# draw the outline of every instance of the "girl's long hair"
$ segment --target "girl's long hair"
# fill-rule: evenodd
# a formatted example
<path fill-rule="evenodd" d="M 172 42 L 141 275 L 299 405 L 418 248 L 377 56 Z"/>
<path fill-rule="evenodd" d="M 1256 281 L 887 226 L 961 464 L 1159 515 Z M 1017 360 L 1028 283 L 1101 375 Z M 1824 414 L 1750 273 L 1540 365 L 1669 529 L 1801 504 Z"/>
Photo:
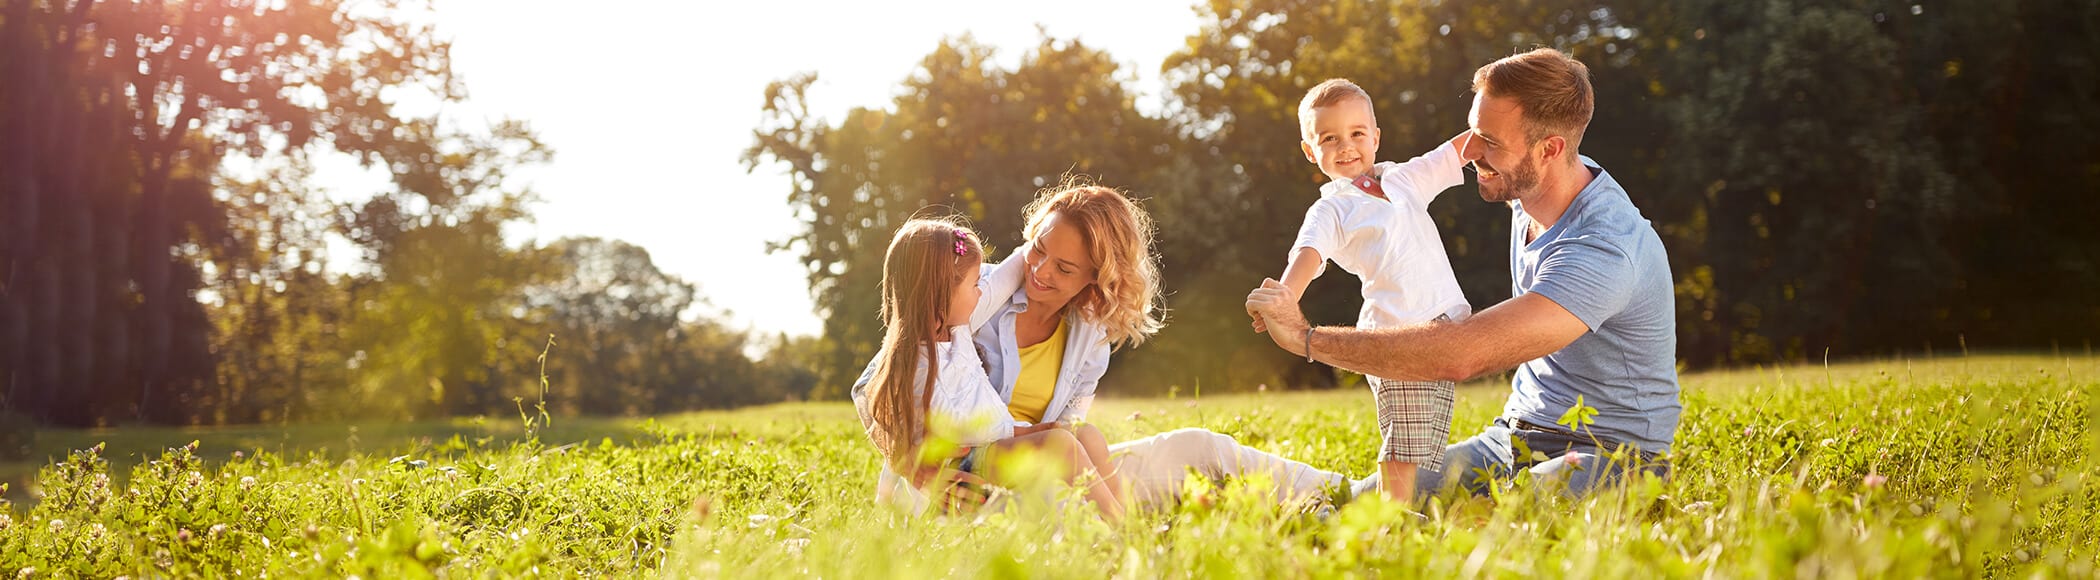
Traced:
<path fill-rule="evenodd" d="M 881 317 L 885 331 L 870 389 L 872 400 L 871 420 L 867 434 L 893 467 L 903 468 L 915 465 L 917 448 L 923 436 L 927 405 L 938 374 L 934 336 L 942 328 L 968 322 L 945 320 L 957 285 L 966 276 L 975 278 L 985 255 L 977 234 L 952 217 L 913 219 L 899 228 L 886 252 L 881 289 Z M 920 360 L 927 361 L 923 384 L 912 385 Z"/>

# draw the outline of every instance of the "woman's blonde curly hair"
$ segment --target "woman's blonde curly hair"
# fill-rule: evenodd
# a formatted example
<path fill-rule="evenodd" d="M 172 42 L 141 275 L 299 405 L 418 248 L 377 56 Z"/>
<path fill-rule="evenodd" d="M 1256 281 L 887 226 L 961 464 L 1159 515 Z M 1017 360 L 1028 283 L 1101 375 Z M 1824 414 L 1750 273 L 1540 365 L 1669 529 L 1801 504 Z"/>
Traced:
<path fill-rule="evenodd" d="M 1058 186 L 1043 190 L 1025 209 L 1025 239 L 1036 240 L 1048 216 L 1057 213 L 1062 224 L 1076 225 L 1096 267 L 1095 284 L 1074 297 L 1067 306 L 1086 320 L 1105 327 L 1109 343 L 1117 347 L 1139 345 L 1165 325 L 1159 263 L 1154 248 L 1154 224 L 1148 213 L 1118 190 L 1092 184 L 1076 178 L 1068 178 Z"/>

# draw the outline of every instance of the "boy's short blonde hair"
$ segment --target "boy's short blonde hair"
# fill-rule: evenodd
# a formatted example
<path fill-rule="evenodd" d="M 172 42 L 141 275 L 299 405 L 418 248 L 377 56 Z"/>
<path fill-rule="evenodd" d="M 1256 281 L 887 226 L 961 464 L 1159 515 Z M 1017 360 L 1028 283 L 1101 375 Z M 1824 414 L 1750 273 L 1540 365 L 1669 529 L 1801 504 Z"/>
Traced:
<path fill-rule="evenodd" d="M 1301 101 L 1298 112 L 1301 128 L 1301 137 L 1309 141 L 1313 128 L 1313 115 L 1316 109 L 1330 106 L 1345 102 L 1351 99 L 1361 99 L 1375 123 L 1375 111 L 1372 107 L 1370 95 L 1363 89 L 1351 81 L 1341 78 L 1333 78 L 1322 82 L 1309 90 Z"/>

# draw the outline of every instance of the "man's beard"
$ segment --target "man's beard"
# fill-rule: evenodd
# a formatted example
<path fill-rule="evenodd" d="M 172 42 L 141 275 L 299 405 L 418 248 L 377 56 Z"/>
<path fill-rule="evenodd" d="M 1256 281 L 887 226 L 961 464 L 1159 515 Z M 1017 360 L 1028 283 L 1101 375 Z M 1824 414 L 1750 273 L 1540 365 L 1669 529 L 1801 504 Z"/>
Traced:
<path fill-rule="evenodd" d="M 1479 188 L 1482 199 L 1487 202 L 1506 202 L 1518 200 L 1535 192 L 1539 185 L 1540 179 L 1537 164 L 1526 155 L 1523 164 L 1511 170 L 1502 170 L 1497 180 L 1499 187 L 1491 189 L 1490 184 L 1482 183 Z M 1476 161 L 1476 173 L 1480 163 Z"/>

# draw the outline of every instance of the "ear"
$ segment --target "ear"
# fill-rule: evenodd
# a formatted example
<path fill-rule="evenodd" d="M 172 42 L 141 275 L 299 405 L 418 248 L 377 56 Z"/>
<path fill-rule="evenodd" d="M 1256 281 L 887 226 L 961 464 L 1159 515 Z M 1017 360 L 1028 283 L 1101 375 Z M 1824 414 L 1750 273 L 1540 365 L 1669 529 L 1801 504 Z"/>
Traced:
<path fill-rule="evenodd" d="M 1378 148 L 1381 142 L 1382 132 L 1380 128 L 1374 126 L 1370 129 L 1369 134 L 1372 142 L 1371 144 L 1373 148 Z M 1375 163 L 1375 159 L 1370 160 Z"/>
<path fill-rule="evenodd" d="M 1302 137 L 1300 143 L 1302 152 L 1308 162 L 1319 165 L 1314 153 L 1314 149 L 1311 143 Z"/>
<path fill-rule="evenodd" d="M 1564 136 L 1552 135 L 1542 141 L 1542 161 L 1550 163 L 1564 156 L 1567 150 L 1567 141 Z"/>

